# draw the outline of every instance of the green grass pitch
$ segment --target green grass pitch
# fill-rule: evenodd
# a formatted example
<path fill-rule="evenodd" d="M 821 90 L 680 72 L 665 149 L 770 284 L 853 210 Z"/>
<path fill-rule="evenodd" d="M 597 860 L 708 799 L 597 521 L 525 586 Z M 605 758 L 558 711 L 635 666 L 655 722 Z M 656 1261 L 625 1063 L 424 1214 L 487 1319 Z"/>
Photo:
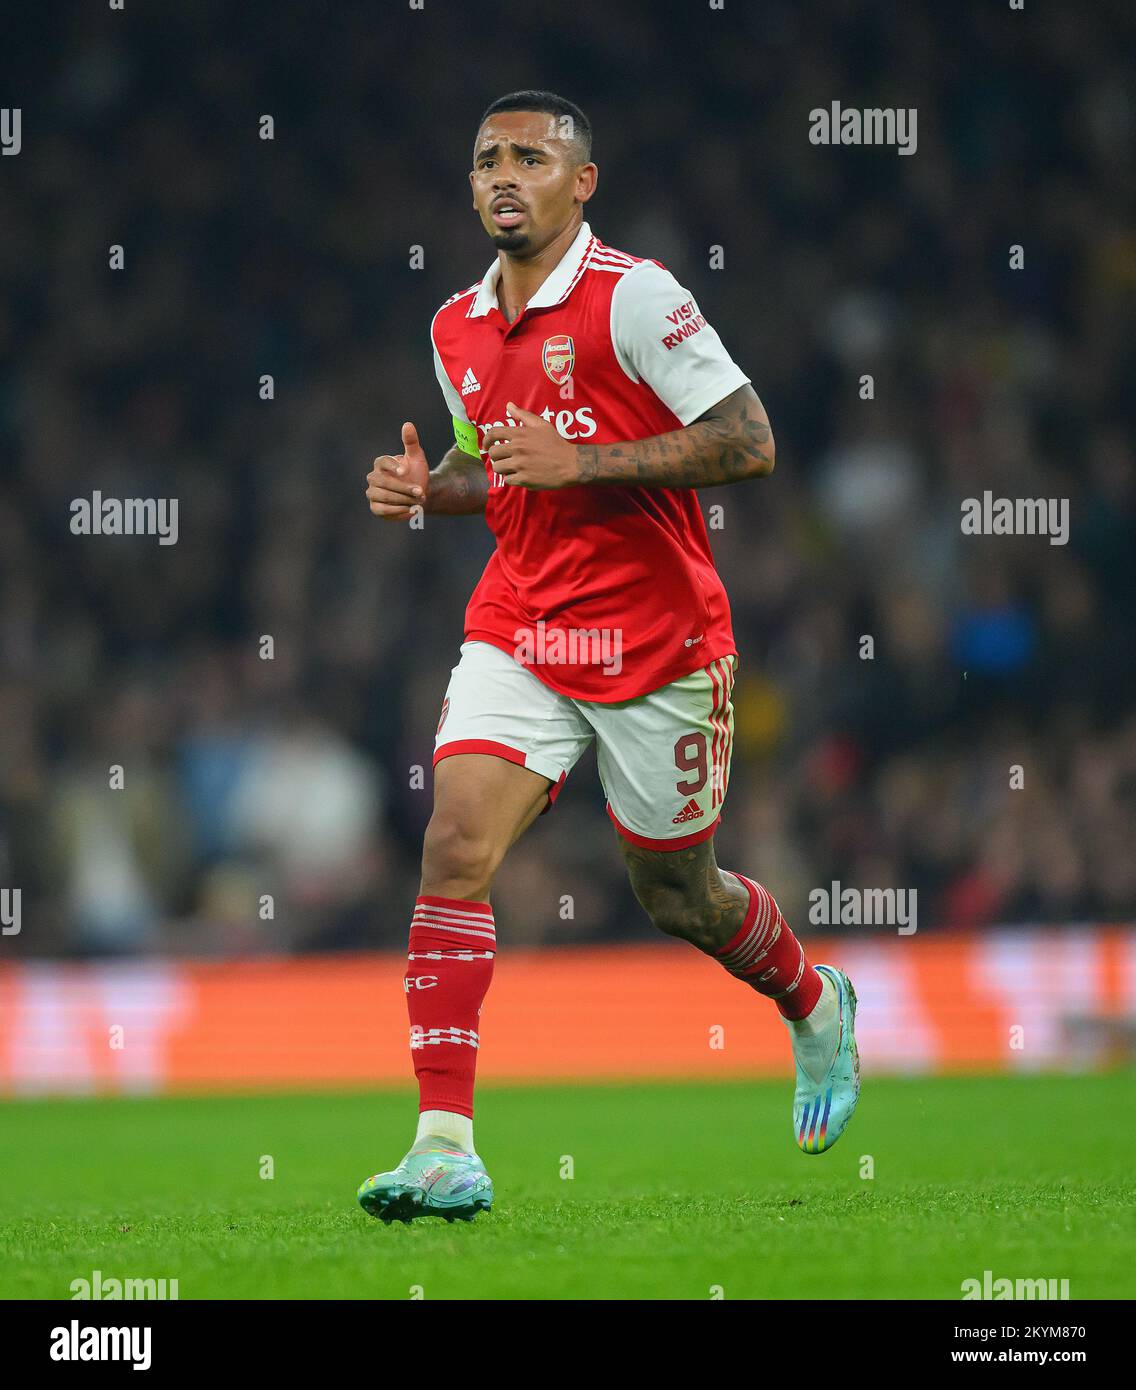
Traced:
<path fill-rule="evenodd" d="M 470 1225 L 429 1220 L 386 1228 L 356 1207 L 354 1189 L 367 1174 L 397 1162 L 410 1140 L 414 1106 L 409 1092 L 136 1100 L 24 1101 L 0 1104 L 0 1297 L 68 1299 L 73 1278 L 178 1278 L 180 1299 L 209 1298 L 958 1298 L 965 1278 L 1069 1278 L 1072 1299 L 1135 1296 L 1136 1207 L 1133 1203 L 1134 1077 L 1120 1071 L 1094 1077 L 867 1079 L 858 1115 L 840 1143 L 825 1156 L 802 1156 L 789 1135 L 789 1083 L 728 1083 L 483 1089 L 479 1095 L 478 1144 L 498 1189 L 495 1210 Z M 275 1176 L 261 1178 L 262 1156 L 271 1156 Z"/>

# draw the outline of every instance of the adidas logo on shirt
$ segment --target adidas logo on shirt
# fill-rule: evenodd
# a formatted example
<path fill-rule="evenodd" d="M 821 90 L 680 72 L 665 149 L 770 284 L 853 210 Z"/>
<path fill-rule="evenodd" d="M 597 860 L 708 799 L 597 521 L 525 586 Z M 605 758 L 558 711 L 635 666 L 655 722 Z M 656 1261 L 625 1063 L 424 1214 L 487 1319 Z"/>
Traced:
<path fill-rule="evenodd" d="M 471 368 L 468 367 L 462 380 L 461 391 L 461 395 L 464 397 L 481 390 L 481 385 L 474 374 Z"/>
<path fill-rule="evenodd" d="M 672 824 L 680 824 L 692 821 L 703 817 L 704 813 L 695 800 L 692 798 L 683 808 L 676 817 L 672 818 Z"/>

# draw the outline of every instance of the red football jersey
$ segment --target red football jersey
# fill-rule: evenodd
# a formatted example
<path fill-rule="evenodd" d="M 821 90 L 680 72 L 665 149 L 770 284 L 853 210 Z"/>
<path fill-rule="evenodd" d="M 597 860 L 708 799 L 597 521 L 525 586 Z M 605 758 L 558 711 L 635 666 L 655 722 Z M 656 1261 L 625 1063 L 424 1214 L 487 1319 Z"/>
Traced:
<path fill-rule="evenodd" d="M 489 642 L 530 666 L 534 675 L 561 694 L 588 701 L 616 702 L 645 694 L 735 651 L 727 594 L 715 568 L 703 517 L 694 490 L 600 485 L 541 490 L 506 485 L 486 462 L 490 484 L 485 516 L 497 545 L 470 600 L 465 618 L 465 638 Z M 436 371 L 460 439 L 476 430 L 484 461 L 484 434 L 496 424 L 516 424 L 505 411 L 507 401 L 541 415 L 566 439 L 604 444 L 648 438 L 684 427 L 749 380 L 731 359 L 690 295 L 661 264 L 608 248 L 583 224 L 568 251 L 513 323 L 507 323 L 496 302 L 500 265 L 495 261 L 482 281 L 451 297 L 436 313 L 431 328 Z"/>

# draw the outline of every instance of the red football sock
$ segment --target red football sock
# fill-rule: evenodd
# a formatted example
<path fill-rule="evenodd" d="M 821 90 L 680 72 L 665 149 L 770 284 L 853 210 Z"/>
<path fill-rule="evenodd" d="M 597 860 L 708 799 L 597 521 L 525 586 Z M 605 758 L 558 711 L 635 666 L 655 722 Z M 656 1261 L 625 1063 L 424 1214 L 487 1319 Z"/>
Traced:
<path fill-rule="evenodd" d="M 494 915 L 489 904 L 429 896 L 417 897 L 410 934 L 408 971 L 405 979 L 410 1023 L 410 1043 L 420 1090 L 420 1111 L 435 1109 L 456 1112 L 472 1118 L 476 1058 L 479 1045 L 478 1024 L 480 1008 L 492 978 L 495 949 Z"/>
<path fill-rule="evenodd" d="M 750 903 L 742 928 L 716 955 L 728 971 L 752 986 L 758 992 L 774 1000 L 783 1017 L 794 1021 L 806 1017 L 816 1005 L 822 990 L 822 979 L 807 961 L 802 947 L 784 920 L 775 901 L 765 888 L 735 872 L 735 876 L 749 891 Z"/>

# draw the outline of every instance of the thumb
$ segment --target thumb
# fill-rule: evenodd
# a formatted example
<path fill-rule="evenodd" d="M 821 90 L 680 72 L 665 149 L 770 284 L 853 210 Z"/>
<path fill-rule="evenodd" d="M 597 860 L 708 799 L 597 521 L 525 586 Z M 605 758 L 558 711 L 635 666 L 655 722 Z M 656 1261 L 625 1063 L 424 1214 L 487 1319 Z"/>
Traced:
<path fill-rule="evenodd" d="M 513 402 L 509 401 L 506 407 L 509 416 L 520 423 L 528 425 L 542 425 L 547 423 L 542 416 L 530 411 L 519 408 Z"/>
<path fill-rule="evenodd" d="M 406 422 L 402 425 L 401 434 L 404 452 L 407 456 L 416 455 L 421 456 L 423 452 L 419 440 L 416 428 L 412 422 Z"/>

